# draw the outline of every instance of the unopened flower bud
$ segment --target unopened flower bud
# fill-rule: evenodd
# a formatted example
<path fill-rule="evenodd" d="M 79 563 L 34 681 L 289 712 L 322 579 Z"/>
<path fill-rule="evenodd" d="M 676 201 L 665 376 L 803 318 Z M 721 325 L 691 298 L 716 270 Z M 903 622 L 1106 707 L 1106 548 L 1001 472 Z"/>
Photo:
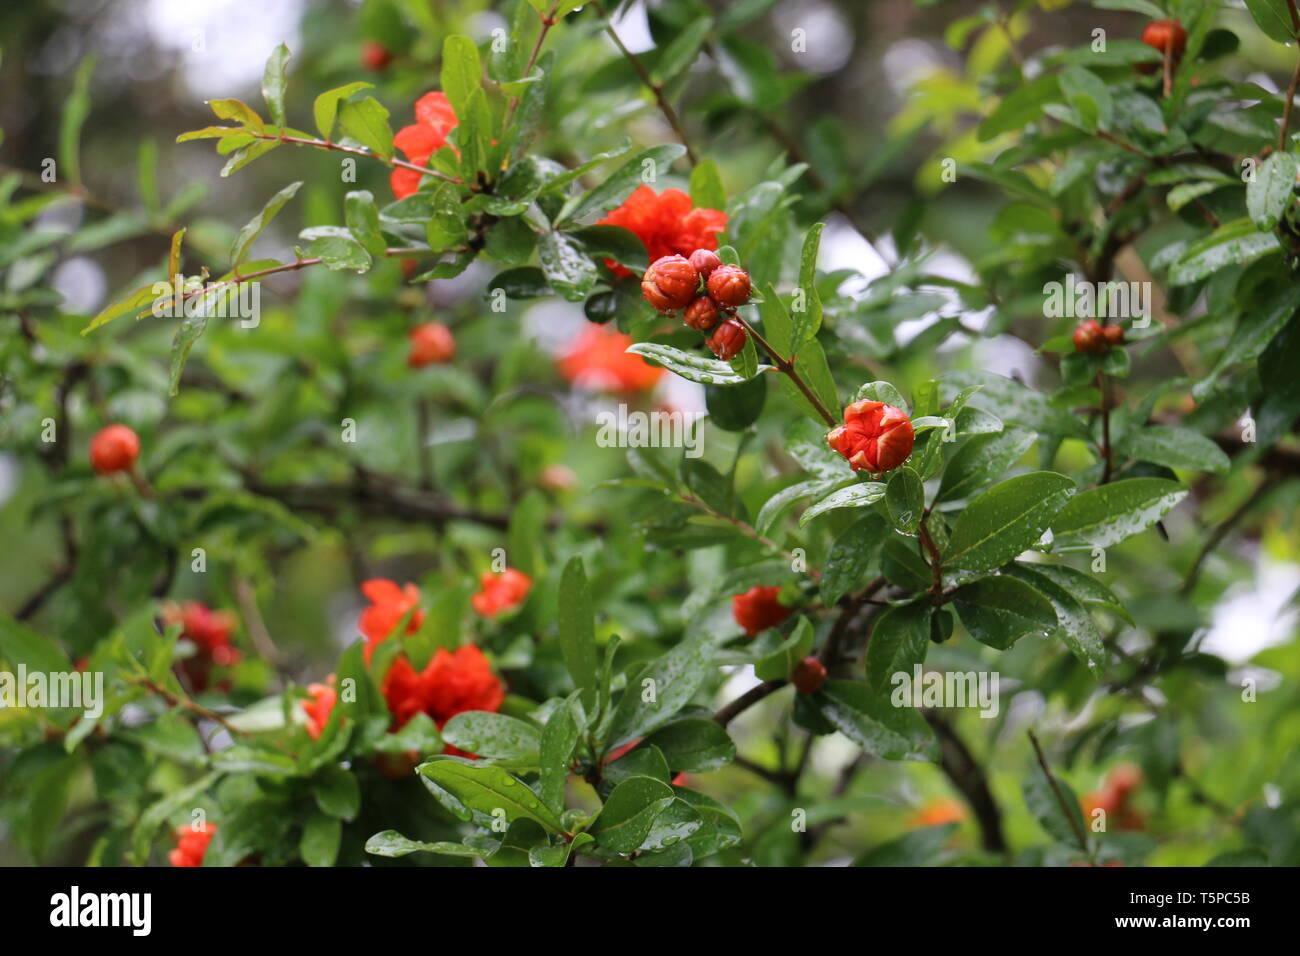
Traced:
<path fill-rule="evenodd" d="M 1097 354 L 1105 351 L 1107 347 L 1106 337 L 1101 325 L 1096 319 L 1088 319 L 1078 325 L 1073 335 L 1073 342 L 1076 352 L 1083 354 Z"/>
<path fill-rule="evenodd" d="M 100 430 L 93 438 L 90 445 L 90 456 L 91 464 L 98 473 L 104 475 L 130 470 L 139 456 L 141 446 L 138 436 L 130 427 L 120 424 L 112 424 Z"/>
<path fill-rule="evenodd" d="M 744 327 L 734 319 L 728 319 L 720 324 L 706 342 L 711 351 L 720 359 L 724 361 L 729 361 L 739 354 L 745 345 L 746 335 Z"/>
<path fill-rule="evenodd" d="M 748 273 L 734 265 L 720 265 L 714 269 L 708 278 L 707 285 L 710 296 L 723 305 L 735 307 L 744 304 L 749 298 L 751 291 L 751 281 Z"/>
<path fill-rule="evenodd" d="M 715 269 L 722 265 L 722 260 L 714 251 L 700 248 L 694 251 L 689 258 L 691 265 L 706 279 Z"/>
<path fill-rule="evenodd" d="M 846 459 L 854 470 L 878 474 L 890 471 L 902 464 L 911 453 L 915 437 L 911 420 L 899 408 L 876 401 L 864 400 L 849 405 L 844 411 L 845 424 L 830 431 L 827 436 L 828 445 Z"/>
<path fill-rule="evenodd" d="M 790 679 L 799 693 L 813 693 L 821 689 L 827 676 L 827 671 L 823 663 L 816 656 L 807 656 L 795 668 Z"/>
<path fill-rule="evenodd" d="M 713 299 L 707 296 L 701 296 L 694 299 L 686 308 L 683 314 L 683 321 L 688 326 L 703 332 L 707 332 L 713 329 L 719 320 L 720 312 L 718 305 Z"/>
<path fill-rule="evenodd" d="M 1116 325 L 1107 325 L 1102 328 L 1103 337 L 1108 345 L 1115 346 L 1123 344 L 1125 335 L 1123 327 Z"/>
<path fill-rule="evenodd" d="M 455 356 L 455 340 L 450 330 L 443 324 L 436 322 L 430 322 L 419 325 L 409 332 L 410 348 L 408 355 L 408 365 L 415 368 L 431 364 L 449 362 Z"/>
<path fill-rule="evenodd" d="M 667 312 L 687 306 L 699 291 L 699 274 L 687 259 L 679 255 L 660 257 L 648 267 L 643 276 L 641 285 L 644 298 L 660 312 Z"/>

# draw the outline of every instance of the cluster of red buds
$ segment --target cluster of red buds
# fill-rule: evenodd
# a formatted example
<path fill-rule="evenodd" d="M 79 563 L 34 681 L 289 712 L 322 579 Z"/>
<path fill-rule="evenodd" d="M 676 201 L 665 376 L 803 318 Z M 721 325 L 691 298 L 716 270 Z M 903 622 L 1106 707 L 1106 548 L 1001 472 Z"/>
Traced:
<path fill-rule="evenodd" d="M 724 264 L 714 251 L 698 248 L 687 258 L 680 255 L 663 256 L 653 262 L 645 272 L 641 282 L 643 297 L 659 312 L 667 314 L 682 310 L 682 319 L 687 326 L 709 335 L 705 343 L 720 360 L 730 361 L 743 349 L 747 335 L 744 327 L 735 317 L 735 309 L 750 299 L 751 283 L 749 274 L 737 266 Z"/>
<path fill-rule="evenodd" d="M 1082 354 L 1102 354 L 1110 348 L 1124 343 L 1124 329 L 1117 325 L 1102 325 L 1095 319 L 1087 319 L 1076 327 L 1073 337 L 1075 351 Z"/>

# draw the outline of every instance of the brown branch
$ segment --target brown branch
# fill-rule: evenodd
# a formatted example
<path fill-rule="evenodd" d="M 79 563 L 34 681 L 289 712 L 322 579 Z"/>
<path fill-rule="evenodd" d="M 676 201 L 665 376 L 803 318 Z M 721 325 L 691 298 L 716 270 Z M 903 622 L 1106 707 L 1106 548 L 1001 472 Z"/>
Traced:
<path fill-rule="evenodd" d="M 1000 808 L 989 787 L 985 772 L 951 723 L 936 710 L 922 710 L 922 715 L 934 730 L 940 745 L 940 757 L 939 766 L 970 806 L 980 829 L 982 846 L 987 851 L 1000 854 L 1008 852 L 1002 828 Z"/>
<path fill-rule="evenodd" d="M 759 346 L 768 354 L 777 369 L 791 380 L 829 427 L 835 427 L 838 423 L 835 417 L 816 394 L 811 389 L 796 370 L 794 362 L 780 355 L 768 341 L 743 317 L 736 315 L 736 319 Z"/>
<path fill-rule="evenodd" d="M 724 728 L 736 717 L 747 709 L 788 684 L 787 680 L 770 680 L 757 685 L 738 698 L 721 708 L 714 716 L 714 721 Z"/>

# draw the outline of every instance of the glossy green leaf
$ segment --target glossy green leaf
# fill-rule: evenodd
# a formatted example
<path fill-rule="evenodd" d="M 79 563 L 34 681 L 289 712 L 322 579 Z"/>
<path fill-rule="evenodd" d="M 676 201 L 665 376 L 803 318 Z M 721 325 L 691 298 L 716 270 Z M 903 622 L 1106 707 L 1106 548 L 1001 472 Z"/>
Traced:
<path fill-rule="evenodd" d="M 992 570 L 1010 561 L 1037 541 L 1075 490 L 1074 480 L 1054 472 L 1036 472 L 1004 480 L 974 499 L 959 516 L 944 554 L 944 566 L 972 570 Z"/>

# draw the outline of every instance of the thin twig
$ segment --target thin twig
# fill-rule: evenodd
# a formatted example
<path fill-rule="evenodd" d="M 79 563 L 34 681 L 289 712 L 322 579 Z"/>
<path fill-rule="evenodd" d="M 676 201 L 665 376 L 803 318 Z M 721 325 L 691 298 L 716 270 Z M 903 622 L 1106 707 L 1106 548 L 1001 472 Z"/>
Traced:
<path fill-rule="evenodd" d="M 744 318 L 737 314 L 736 319 L 754 340 L 769 356 L 778 370 L 790 379 L 823 419 L 829 427 L 835 427 L 837 423 L 836 418 L 798 373 L 794 362 L 780 355 L 766 339 Z"/>
<path fill-rule="evenodd" d="M 1270 473 L 1260 483 L 1246 500 L 1215 528 L 1197 555 L 1188 571 L 1180 588 L 1179 594 L 1184 596 L 1190 594 L 1198 580 L 1203 564 L 1234 527 L 1271 491 L 1280 483 L 1280 476 Z"/>
<path fill-rule="evenodd" d="M 714 716 L 714 721 L 724 728 L 736 717 L 747 709 L 788 684 L 787 680 L 770 680 L 757 685 L 738 698 L 721 708 Z"/>
<path fill-rule="evenodd" d="M 597 12 L 606 22 L 604 30 L 637 74 L 641 82 L 653 95 L 660 111 L 685 149 L 687 158 L 692 166 L 697 165 L 698 157 L 685 132 L 679 116 L 666 97 L 661 83 L 657 83 L 645 68 L 637 56 L 626 47 L 614 28 L 603 5 L 597 0 L 591 4 Z"/>
<path fill-rule="evenodd" d="M 1080 821 L 1061 790 L 1057 781 L 1050 769 L 1036 735 L 1030 728 L 1027 732 L 1037 757 L 1038 762 L 1047 780 L 1057 802 L 1065 817 L 1069 822 L 1082 852 L 1086 855 L 1091 856 L 1091 851 Z"/>

